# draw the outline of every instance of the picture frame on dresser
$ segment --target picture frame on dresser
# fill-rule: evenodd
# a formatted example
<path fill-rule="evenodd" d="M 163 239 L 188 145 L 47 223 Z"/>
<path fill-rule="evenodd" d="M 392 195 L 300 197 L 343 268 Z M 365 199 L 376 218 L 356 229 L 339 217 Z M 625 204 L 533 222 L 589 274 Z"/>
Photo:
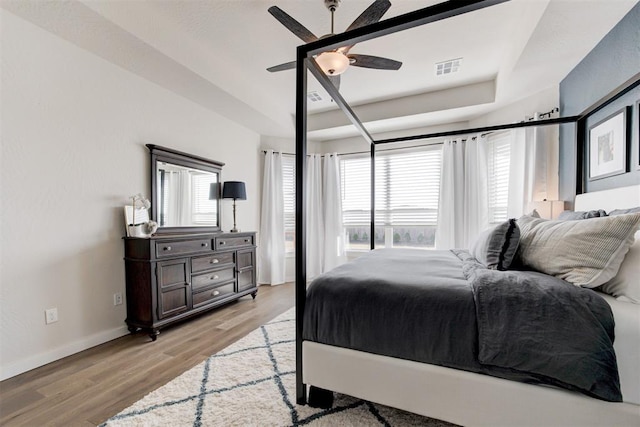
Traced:
<path fill-rule="evenodd" d="M 588 129 L 588 166 L 589 170 L 588 177 L 590 181 L 604 178 L 624 173 L 627 171 L 627 149 L 629 137 L 628 127 L 629 113 L 629 107 L 624 107 L 591 126 Z"/>

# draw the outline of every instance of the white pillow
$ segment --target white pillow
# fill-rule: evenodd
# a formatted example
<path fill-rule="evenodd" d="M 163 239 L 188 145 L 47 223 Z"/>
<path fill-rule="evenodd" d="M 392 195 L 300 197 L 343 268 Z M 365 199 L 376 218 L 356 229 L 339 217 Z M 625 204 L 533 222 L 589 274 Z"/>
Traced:
<path fill-rule="evenodd" d="M 620 300 L 636 303 L 640 305 L 640 230 L 635 235 L 635 241 L 627 253 L 622 263 L 616 276 L 600 287 L 599 290 L 615 297 Z"/>
<path fill-rule="evenodd" d="M 576 285 L 591 288 L 597 287 L 609 281 L 616 275 L 625 256 L 634 239 L 634 235 L 640 224 L 640 213 L 566 221 L 552 221 L 526 216 L 521 217 L 518 222 L 521 232 L 519 255 L 524 265 L 541 272 L 558 277 Z"/>

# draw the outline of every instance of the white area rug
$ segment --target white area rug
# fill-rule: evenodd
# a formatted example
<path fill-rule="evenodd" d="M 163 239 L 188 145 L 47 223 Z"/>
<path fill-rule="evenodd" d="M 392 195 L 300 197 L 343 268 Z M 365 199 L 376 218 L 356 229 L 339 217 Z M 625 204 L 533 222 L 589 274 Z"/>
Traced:
<path fill-rule="evenodd" d="M 103 426 L 304 426 L 452 426 L 447 423 L 346 396 L 337 394 L 332 408 L 325 410 L 295 404 L 295 340 L 294 309 L 291 309 L 158 389 L 152 392 L 136 403 L 105 422 Z"/>

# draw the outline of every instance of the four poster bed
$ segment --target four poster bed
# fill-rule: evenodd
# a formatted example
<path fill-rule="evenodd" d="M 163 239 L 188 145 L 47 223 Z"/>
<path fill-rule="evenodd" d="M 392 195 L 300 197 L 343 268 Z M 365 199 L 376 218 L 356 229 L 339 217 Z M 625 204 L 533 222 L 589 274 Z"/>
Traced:
<path fill-rule="evenodd" d="M 502 2 L 501 0 L 448 2 L 298 47 L 297 61 L 296 168 L 296 383 L 297 403 L 306 404 L 308 386 L 338 392 L 463 425 L 640 425 L 640 305 L 574 285 L 553 276 L 529 271 L 500 271 L 486 267 L 467 251 L 429 251 L 375 250 L 353 263 L 338 267 L 315 280 L 307 291 L 305 213 L 306 103 L 306 72 L 311 71 L 371 145 L 372 188 L 371 193 L 373 216 L 376 144 L 459 134 L 455 132 L 415 136 L 394 140 L 375 141 L 311 57 L 319 52 L 468 12 Z M 640 84 L 640 74 L 579 116 L 466 130 L 470 133 L 535 125 L 577 123 L 579 133 L 575 211 L 626 209 L 640 206 L 640 185 L 583 194 L 584 181 L 582 140 L 587 117 Z M 621 212 L 617 217 L 587 219 L 582 224 L 615 224 L 615 228 L 626 227 L 621 261 L 633 240 L 640 213 Z M 536 219 L 519 220 L 523 238 L 535 239 Z M 640 277 L 640 265 L 624 266 L 633 279 Z M 515 221 L 508 224 L 507 241 L 515 230 Z M 509 249 L 506 242 L 500 252 L 500 263 Z M 638 240 L 631 250 L 640 251 Z M 545 316 L 539 316 L 540 307 L 544 307 Z M 373 219 L 370 235 L 375 235 Z"/>

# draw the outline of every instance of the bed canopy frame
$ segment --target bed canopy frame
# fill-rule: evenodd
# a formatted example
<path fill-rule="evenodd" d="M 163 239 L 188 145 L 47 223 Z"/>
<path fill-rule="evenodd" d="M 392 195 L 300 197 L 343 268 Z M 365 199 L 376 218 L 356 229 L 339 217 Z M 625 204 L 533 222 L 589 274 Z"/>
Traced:
<path fill-rule="evenodd" d="M 375 235 L 375 157 L 377 145 L 411 141 L 431 138 L 452 136 L 537 126 L 572 124 L 576 125 L 576 194 L 584 193 L 586 180 L 584 140 L 586 136 L 587 118 L 636 87 L 640 84 L 640 73 L 638 73 L 578 115 L 549 119 L 498 125 L 460 130 L 413 135 L 386 139 L 374 139 L 350 106 L 314 60 L 313 56 L 325 51 L 369 40 L 489 7 L 510 1 L 511 0 L 451 0 L 346 32 L 321 39 L 298 47 L 296 55 L 296 109 L 295 128 L 296 158 L 295 162 L 296 172 L 295 182 L 296 186 L 295 277 L 296 311 L 296 400 L 298 404 L 307 404 L 307 389 L 302 376 L 302 328 L 306 297 L 307 276 L 306 269 L 306 194 L 307 120 L 307 71 L 310 71 L 361 135 L 370 145 L 371 169 L 371 205 L 370 236 Z M 375 249 L 375 241 L 371 238 L 371 249 Z"/>

